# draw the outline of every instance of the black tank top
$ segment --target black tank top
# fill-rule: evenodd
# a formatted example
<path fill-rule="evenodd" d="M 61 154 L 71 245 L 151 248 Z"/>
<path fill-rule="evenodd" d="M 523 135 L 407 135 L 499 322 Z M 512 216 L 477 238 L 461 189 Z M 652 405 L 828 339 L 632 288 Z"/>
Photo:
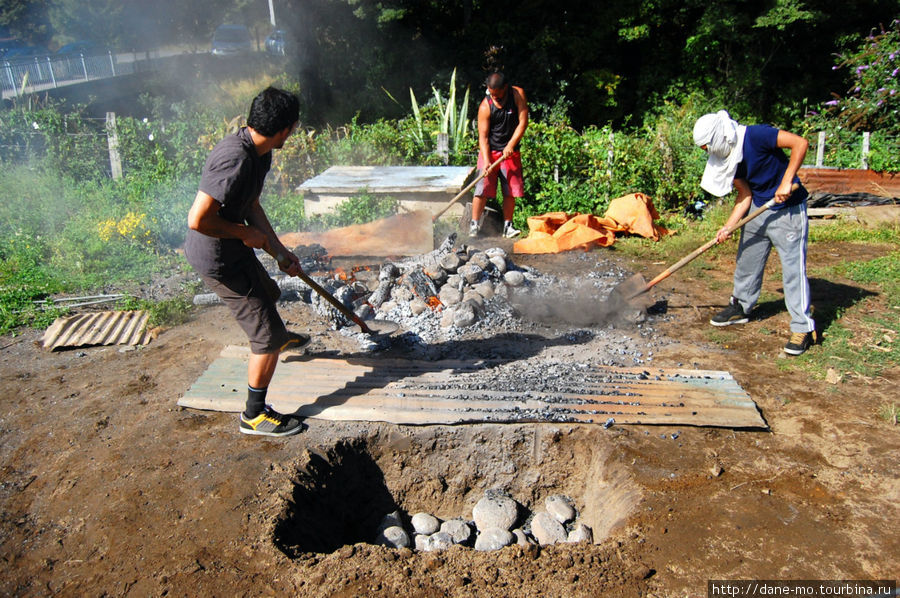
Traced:
<path fill-rule="evenodd" d="M 514 96 L 516 92 L 510 84 L 507 93 L 503 101 L 503 105 L 498 107 L 489 95 L 487 98 L 490 108 L 489 148 L 494 151 L 503 151 L 519 125 L 519 116 Z M 518 143 L 514 151 L 519 151 Z"/>

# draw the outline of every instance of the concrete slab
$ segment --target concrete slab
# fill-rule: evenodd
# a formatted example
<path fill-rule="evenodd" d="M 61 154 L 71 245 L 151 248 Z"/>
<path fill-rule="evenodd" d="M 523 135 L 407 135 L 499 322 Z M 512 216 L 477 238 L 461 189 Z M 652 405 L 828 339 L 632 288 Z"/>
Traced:
<path fill-rule="evenodd" d="M 474 167 L 442 166 L 333 166 L 321 174 L 306 181 L 297 188 L 304 196 L 304 208 L 307 215 L 330 213 L 342 202 L 361 191 L 375 195 L 389 196 L 399 201 L 404 208 L 410 211 L 424 210 L 436 215 L 456 194 L 461 191 L 475 171 Z M 461 204 L 456 204 L 445 214 L 449 217 L 459 218 L 463 208 Z"/>

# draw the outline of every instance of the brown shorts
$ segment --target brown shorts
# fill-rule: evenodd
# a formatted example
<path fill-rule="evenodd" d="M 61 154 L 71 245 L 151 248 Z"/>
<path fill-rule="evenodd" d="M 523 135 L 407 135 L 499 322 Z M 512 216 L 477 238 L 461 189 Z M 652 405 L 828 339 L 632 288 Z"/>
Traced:
<path fill-rule="evenodd" d="M 238 267 L 232 272 L 216 279 L 205 276 L 201 276 L 211 290 L 217 294 L 229 308 L 240 326 L 248 336 L 252 353 L 257 354 L 277 353 L 287 342 L 290 338 L 285 326 L 277 311 L 276 302 L 281 293 L 279 287 L 269 276 L 257 259 L 241 261 Z"/>

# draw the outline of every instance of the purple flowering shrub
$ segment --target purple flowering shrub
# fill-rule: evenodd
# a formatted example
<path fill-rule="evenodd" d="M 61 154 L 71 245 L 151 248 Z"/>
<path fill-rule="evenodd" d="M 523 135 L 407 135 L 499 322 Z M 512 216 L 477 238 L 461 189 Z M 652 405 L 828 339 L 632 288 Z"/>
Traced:
<path fill-rule="evenodd" d="M 834 70 L 847 69 L 851 83 L 844 97 L 833 93 L 833 99 L 824 103 L 824 116 L 826 121 L 835 121 L 839 127 L 853 131 L 878 131 L 884 134 L 900 134 L 900 20 L 894 20 L 889 28 L 874 32 L 864 39 L 856 50 L 839 55 Z"/>

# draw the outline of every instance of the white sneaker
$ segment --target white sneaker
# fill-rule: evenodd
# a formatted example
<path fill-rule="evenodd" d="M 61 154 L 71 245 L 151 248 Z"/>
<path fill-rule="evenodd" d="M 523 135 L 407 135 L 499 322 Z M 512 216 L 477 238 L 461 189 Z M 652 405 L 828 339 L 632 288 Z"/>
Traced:
<path fill-rule="evenodd" d="M 469 233 L 469 237 L 477 237 L 480 231 L 480 225 L 478 221 L 472 220 L 470 224 Z"/>
<path fill-rule="evenodd" d="M 504 225 L 503 236 L 507 238 L 514 238 L 518 237 L 522 232 L 514 228 L 511 221 L 506 221 Z"/>

